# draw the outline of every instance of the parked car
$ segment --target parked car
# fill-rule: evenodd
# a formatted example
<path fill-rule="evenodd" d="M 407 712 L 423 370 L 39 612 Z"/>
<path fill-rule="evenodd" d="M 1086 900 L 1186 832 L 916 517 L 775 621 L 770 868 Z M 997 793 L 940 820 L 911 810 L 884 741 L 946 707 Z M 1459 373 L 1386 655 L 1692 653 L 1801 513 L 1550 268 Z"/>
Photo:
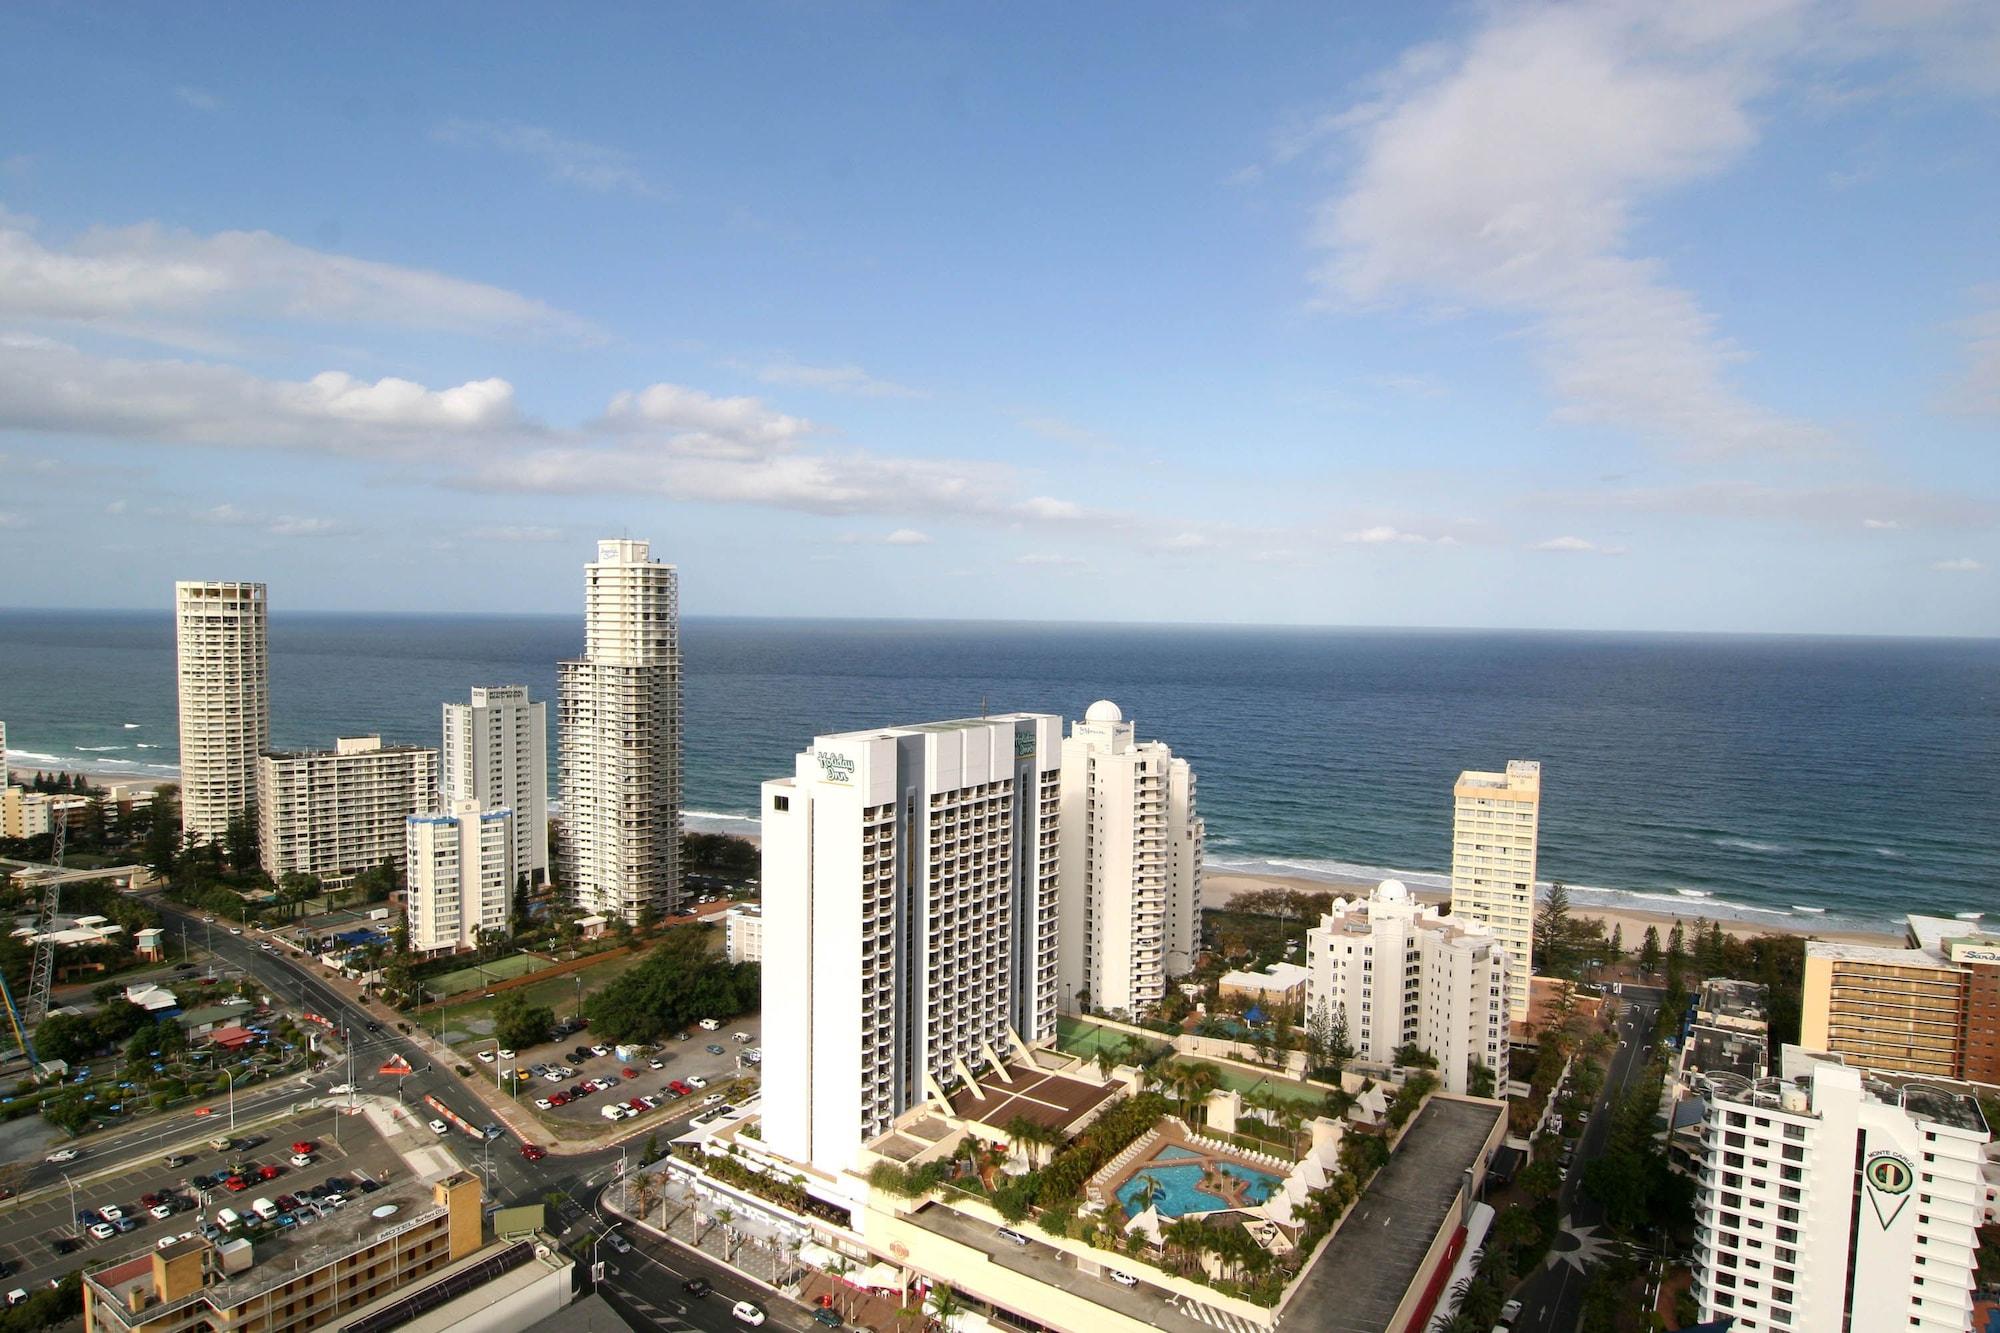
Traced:
<path fill-rule="evenodd" d="M 495 1053 L 491 1050 L 481 1050 L 476 1053 L 476 1058 L 483 1063 L 489 1064 L 493 1064 L 496 1059 Z"/>
<path fill-rule="evenodd" d="M 654 1070 L 659 1070 L 664 1068 L 666 1063 L 664 1059 L 658 1057 L 654 1057 L 648 1060 L 648 1067 Z"/>
<path fill-rule="evenodd" d="M 289 1160 L 291 1165 L 296 1168 L 303 1168 L 311 1166 L 314 1160 L 310 1153 L 294 1152 Z"/>
<path fill-rule="evenodd" d="M 725 1048 L 721 1045 L 712 1043 L 705 1046 L 703 1050 L 712 1055 L 721 1055 L 725 1053 Z"/>
<path fill-rule="evenodd" d="M 813 1310 L 812 1315 L 813 1322 L 829 1329 L 837 1329 L 843 1327 L 842 1317 L 832 1309 L 821 1307 Z"/>
<path fill-rule="evenodd" d="M 589 1049 L 591 1055 L 597 1057 L 602 1057 L 611 1054 L 611 1048 L 600 1044 L 591 1046 Z"/>
<path fill-rule="evenodd" d="M 194 1160 L 191 1156 L 180 1154 L 169 1154 L 163 1160 L 165 1166 L 170 1169 L 178 1169 Z"/>
<path fill-rule="evenodd" d="M 1115 1283 L 1129 1288 L 1138 1286 L 1136 1277 L 1118 1270 L 1112 1270 L 1106 1269 L 1106 1276 Z"/>
<path fill-rule="evenodd" d="M 122 1206 L 112 1205 L 102 1206 L 98 1211 L 103 1221 L 115 1223 L 125 1215 Z"/>
<path fill-rule="evenodd" d="M 700 1020 L 698 1026 L 705 1031 L 716 1031 L 722 1026 L 719 1020 L 711 1018 L 705 1018 Z"/>
<path fill-rule="evenodd" d="M 433 1119 L 428 1122 L 429 1127 L 434 1134 L 441 1136 L 446 1135 L 449 1131 L 448 1125 L 442 1119 Z"/>
<path fill-rule="evenodd" d="M 116 1228 L 109 1223 L 99 1222 L 89 1226 L 88 1231 L 93 1238 L 100 1241 L 109 1240 L 117 1235 Z"/>
<path fill-rule="evenodd" d="M 160 1203 L 151 1207 L 149 1211 L 151 1216 L 158 1220 L 164 1220 L 171 1217 L 175 1211 L 173 1207 L 165 1203 Z"/>

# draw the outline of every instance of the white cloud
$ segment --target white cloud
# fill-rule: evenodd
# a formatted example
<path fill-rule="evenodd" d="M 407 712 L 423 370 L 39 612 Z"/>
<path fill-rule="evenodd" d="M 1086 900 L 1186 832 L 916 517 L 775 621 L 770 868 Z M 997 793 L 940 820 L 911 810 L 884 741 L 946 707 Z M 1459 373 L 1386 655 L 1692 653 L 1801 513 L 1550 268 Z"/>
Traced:
<path fill-rule="evenodd" d="M 159 516 L 168 516 L 203 525 L 257 529 L 269 535 L 281 537 L 318 537 L 338 534 L 348 531 L 347 525 L 335 519 L 284 514 L 276 515 L 259 515 L 229 503 L 224 503 L 212 507 L 181 514 L 158 510 L 150 511 Z"/>
<path fill-rule="evenodd" d="M 873 533 L 843 533 L 837 540 L 845 544 L 900 546 L 916 546 L 930 544 L 933 539 L 926 533 L 910 528 L 899 528 L 885 534 Z"/>
<path fill-rule="evenodd" d="M 16 511 L 0 511 L 0 529 L 18 528 L 27 526 L 27 522 L 24 516 Z"/>
<path fill-rule="evenodd" d="M 875 378 L 858 365 L 814 366 L 788 360 L 781 360 L 764 365 L 756 371 L 758 379 L 764 383 L 781 386 L 796 386 L 855 396 L 878 398 L 919 398 L 925 396 L 922 391 L 891 381 Z"/>
<path fill-rule="evenodd" d="M 1166 549 L 1174 551 L 1198 551 L 1212 549 L 1216 544 L 1215 539 L 1208 534 L 1191 531 L 1184 531 L 1171 536 L 1163 544 Z"/>
<path fill-rule="evenodd" d="M 1565 553 L 1584 553 L 1608 555 L 1625 555 L 1625 547 L 1603 545 L 1577 536 L 1565 535 L 1535 543 L 1530 549 L 1538 551 Z"/>
<path fill-rule="evenodd" d="M 1850 484 L 1841 486 L 1787 487 L 1744 481 L 1717 481 L 1674 486 L 1539 493 L 1523 500 L 1528 509 L 1543 506 L 1585 512 L 1635 512 L 1754 521 L 1777 519 L 1833 528 L 1988 527 L 2000 522 L 2000 506 L 1991 500 L 1961 494 L 1881 484 Z"/>
<path fill-rule="evenodd" d="M 811 422 L 770 409 L 757 398 L 746 396 L 716 397 L 699 390 L 662 382 L 638 391 L 623 391 L 613 397 L 601 424 L 610 431 L 643 432 L 664 436 L 675 450 L 684 454 L 721 458 L 754 459 L 791 446 L 814 429 Z"/>
<path fill-rule="evenodd" d="M 547 543 L 563 540 L 566 535 L 563 529 L 547 526 L 525 525 L 500 525 L 470 529 L 463 534 L 467 539 L 500 543 Z"/>
<path fill-rule="evenodd" d="M 104 513 L 111 516 L 123 515 L 129 507 L 128 502 L 124 499 L 118 499 L 108 503 L 104 509 Z"/>
<path fill-rule="evenodd" d="M 220 110 L 223 104 L 220 98 L 208 91 L 189 85 L 179 85 L 173 91 L 176 98 L 187 106 L 205 112 L 214 112 Z"/>
<path fill-rule="evenodd" d="M 1861 521 L 1861 525 L 1864 529 L 1881 531 L 1898 529 L 1902 526 L 1898 520 L 1869 517 L 1864 517 Z"/>
<path fill-rule="evenodd" d="M 552 180 L 575 185 L 599 193 L 623 193 L 651 199 L 665 198 L 665 192 L 637 166 L 632 156 L 623 150 L 565 136 L 547 128 L 513 122 L 499 122 L 452 118 L 433 129 L 431 138 L 450 145 L 487 147 L 529 158 L 539 164 Z"/>
<path fill-rule="evenodd" d="M 1066 522 L 1083 518 L 1086 514 L 1084 508 L 1074 502 L 1045 496 L 1036 496 L 1020 503 L 1016 509 L 1026 517 L 1045 521 Z"/>
<path fill-rule="evenodd" d="M 1104 450 L 1114 448 L 1113 442 L 1100 433 L 1057 416 L 1047 415 L 1026 415 L 1018 419 L 1020 425 L 1025 429 L 1044 438 L 1088 449 Z"/>
<path fill-rule="evenodd" d="M 1959 557 L 1935 562 L 1931 568 L 1937 572 L 1957 573 L 1974 573 L 1983 571 L 1985 567 L 1983 563 L 1970 557 Z"/>
<path fill-rule="evenodd" d="M 1323 206 L 1312 239 L 1330 255 L 1317 277 L 1330 297 L 1370 304 L 1412 295 L 1518 314 L 1531 330 L 1565 418 L 1631 427 L 1694 454 L 1793 449 L 1824 444 L 1824 432 L 1752 404 L 1730 385 L 1725 369 L 1739 355 L 1693 296 L 1666 281 L 1660 262 L 1626 253 L 1635 210 L 1650 195 L 1712 173 L 1736 161 L 1756 138 L 1747 105 L 1768 85 L 1773 51 L 1791 31 L 1785 3 L 1667 7 L 1636 1 L 1625 4 L 1493 7 L 1487 24 L 1460 45 L 1424 47 L 1387 78 L 1380 98 L 1335 120 L 1359 157 L 1342 192 Z"/>
<path fill-rule="evenodd" d="M 65 248 L 38 241 L 26 220 L 0 211 L 0 317 L 96 322 L 182 316 L 277 316 L 311 322 L 352 322 L 468 332 L 547 333 L 570 337 L 598 337 L 585 321 L 515 292 L 434 272 L 313 250 L 264 231 L 229 231 L 206 236 L 153 224 L 87 231 Z"/>
<path fill-rule="evenodd" d="M 502 379 L 485 379 L 437 391 L 393 376 L 370 382 L 333 370 L 301 382 L 265 380 L 235 367 L 184 361 L 148 361 L 101 358 L 48 342 L 0 344 L 0 429 L 140 438 L 206 445 L 438 456 L 457 450 L 465 439 L 524 429 L 515 412 L 512 386 Z"/>
<path fill-rule="evenodd" d="M 1356 544 L 1423 543 L 1430 540 L 1420 534 L 1404 531 L 1390 525 L 1376 525 L 1346 533 L 1340 538 L 1343 542 Z"/>
<path fill-rule="evenodd" d="M 1012 564 L 1029 567 L 1079 568 L 1084 566 L 1086 562 L 1078 556 L 1046 552 L 1032 552 L 1013 557 Z"/>

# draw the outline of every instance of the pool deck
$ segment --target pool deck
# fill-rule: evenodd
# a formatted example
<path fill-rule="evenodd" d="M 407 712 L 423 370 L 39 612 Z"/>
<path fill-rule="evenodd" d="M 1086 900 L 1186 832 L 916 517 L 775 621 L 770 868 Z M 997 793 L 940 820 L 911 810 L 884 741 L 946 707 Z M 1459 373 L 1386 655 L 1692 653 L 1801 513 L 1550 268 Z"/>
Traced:
<path fill-rule="evenodd" d="M 1224 1163 L 1274 1178 L 1282 1188 L 1284 1174 L 1246 1156 L 1216 1150 L 1188 1141 L 1177 1125 L 1171 1122 L 1162 1122 L 1148 1151 L 1119 1170 L 1116 1176 L 1099 1184 L 1107 1204 L 1116 1204 L 1120 1213 L 1127 1217 L 1119 1192 L 1136 1177 L 1151 1169 Z M 1230 1197 L 1218 1196 L 1204 1183 L 1197 1192 L 1215 1201 L 1212 1208 L 1188 1211 L 1201 1213 L 1256 1206 L 1247 1199 L 1249 1184 L 1225 1172 Z M 1181 1151 L 1162 1162 L 1160 1155 L 1169 1148 Z M 1174 1218 L 1188 1213 L 1162 1214 Z"/>

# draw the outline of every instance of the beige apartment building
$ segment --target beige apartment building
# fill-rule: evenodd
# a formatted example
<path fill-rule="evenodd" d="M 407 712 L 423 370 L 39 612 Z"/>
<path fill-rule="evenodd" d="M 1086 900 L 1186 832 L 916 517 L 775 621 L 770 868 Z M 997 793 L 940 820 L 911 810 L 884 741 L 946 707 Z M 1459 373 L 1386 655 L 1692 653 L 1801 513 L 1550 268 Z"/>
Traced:
<path fill-rule="evenodd" d="M 274 881 L 293 871 L 318 876 L 332 888 L 349 884 L 357 872 L 389 862 L 404 867 L 407 853 L 406 822 L 410 815 L 434 812 L 437 804 L 437 750 L 413 745 L 384 746 L 379 736 L 339 737 L 333 750 L 269 753 L 258 760 L 257 807 L 261 864 Z"/>
<path fill-rule="evenodd" d="M 184 832 L 205 840 L 220 839 L 257 796 L 257 757 L 269 747 L 269 720 L 266 586 L 258 582 L 177 582 L 175 600 L 182 823 Z"/>
<path fill-rule="evenodd" d="M 1802 1002 L 1801 1046 L 1842 1055 L 1852 1064 L 1881 1072 L 2000 1084 L 2000 936 L 1979 932 L 1964 921 L 1913 914 L 1907 918 L 1908 946 L 1900 948 L 1808 941 Z"/>
<path fill-rule="evenodd" d="M 1512 760 L 1504 772 L 1463 771 L 1454 787 L 1454 821 L 1451 882 L 1452 915 L 1483 924 L 1499 941 L 1507 954 L 1509 1018 L 1516 1023 L 1527 1019 L 1532 956 L 1541 767 L 1538 761 Z"/>

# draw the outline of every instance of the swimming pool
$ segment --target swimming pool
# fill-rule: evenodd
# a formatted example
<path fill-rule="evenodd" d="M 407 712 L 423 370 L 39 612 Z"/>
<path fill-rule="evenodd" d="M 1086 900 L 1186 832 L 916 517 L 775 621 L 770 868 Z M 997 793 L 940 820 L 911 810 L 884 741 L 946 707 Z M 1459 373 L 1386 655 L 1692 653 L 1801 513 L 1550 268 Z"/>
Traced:
<path fill-rule="evenodd" d="M 1162 1191 L 1152 1203 L 1163 1217 L 1177 1217 L 1192 1213 L 1214 1211 L 1232 1206 L 1228 1201 L 1200 1187 L 1204 1163 L 1211 1163 L 1223 1172 L 1244 1183 L 1243 1206 L 1264 1203 L 1283 1183 L 1278 1176 L 1231 1160 L 1169 1144 L 1163 1146 L 1115 1192 L 1126 1217 L 1137 1215 L 1145 1205 L 1146 1180 L 1156 1180 Z"/>

